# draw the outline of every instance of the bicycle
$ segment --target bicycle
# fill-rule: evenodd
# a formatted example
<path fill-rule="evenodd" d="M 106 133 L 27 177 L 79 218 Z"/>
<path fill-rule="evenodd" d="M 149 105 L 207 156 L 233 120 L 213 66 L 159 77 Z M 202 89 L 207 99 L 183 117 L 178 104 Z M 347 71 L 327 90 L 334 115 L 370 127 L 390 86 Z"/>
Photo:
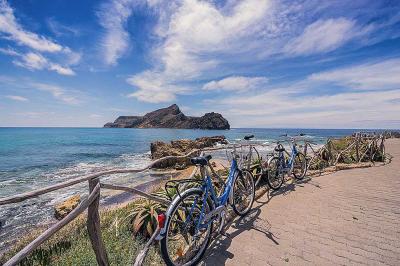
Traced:
<path fill-rule="evenodd" d="M 273 190 L 277 190 L 283 185 L 284 179 L 285 174 L 292 174 L 295 178 L 299 180 L 303 179 L 306 174 L 307 168 L 307 161 L 305 155 L 297 150 L 297 145 L 295 137 L 289 137 L 291 144 L 291 151 L 292 152 L 288 153 L 282 144 L 278 141 L 274 151 L 278 153 L 278 155 L 275 155 L 268 160 L 268 172 L 267 179 L 268 183 Z M 284 158 L 286 153 L 290 158 Z M 298 135 L 302 137 L 302 134 Z"/>
<path fill-rule="evenodd" d="M 247 169 L 248 170 L 253 174 L 255 181 L 255 187 L 257 188 L 258 185 L 263 178 L 267 181 L 267 173 L 268 175 L 266 164 L 267 160 L 263 162 L 263 158 L 260 155 L 260 154 L 254 145 L 250 142 L 248 142 L 249 150 L 245 156 L 242 156 L 242 162 L 243 168 Z M 244 137 L 244 140 L 248 141 L 255 137 L 253 136 L 255 135 L 248 135 Z M 255 159 L 253 159 L 253 153 L 255 153 Z"/>
<path fill-rule="evenodd" d="M 255 191 L 253 176 L 248 170 L 241 170 L 238 168 L 237 155 L 235 154 L 232 159 L 228 177 L 222 190 L 219 196 L 215 191 L 207 167 L 212 156 L 199 157 L 191 158 L 191 162 L 200 168 L 202 180 L 183 180 L 183 182 L 199 182 L 202 186 L 189 189 L 180 194 L 179 189 L 179 179 L 169 187 L 174 187 L 178 195 L 175 197 L 162 218 L 160 233 L 157 239 L 160 240 L 161 252 L 163 259 L 167 265 L 192 265 L 198 263 L 203 256 L 211 240 L 211 235 L 215 223 L 219 224 L 217 233 L 224 235 L 223 228 L 225 223 L 228 205 L 231 205 L 236 215 L 245 216 L 251 209 L 254 201 Z"/>

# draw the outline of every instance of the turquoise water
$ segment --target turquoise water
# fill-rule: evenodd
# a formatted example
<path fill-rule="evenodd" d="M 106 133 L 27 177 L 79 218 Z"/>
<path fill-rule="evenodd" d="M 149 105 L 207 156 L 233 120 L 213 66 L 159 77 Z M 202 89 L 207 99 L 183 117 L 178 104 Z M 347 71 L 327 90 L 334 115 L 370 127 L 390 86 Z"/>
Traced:
<path fill-rule="evenodd" d="M 139 156 L 149 152 L 149 146 L 152 141 L 159 140 L 168 141 L 174 139 L 188 138 L 192 139 L 203 136 L 224 135 L 231 141 L 240 139 L 247 134 L 254 134 L 259 141 L 272 141 L 278 138 L 282 133 L 294 134 L 302 132 L 316 139 L 322 139 L 346 135 L 355 131 L 353 130 L 329 130 L 305 129 L 301 130 L 291 129 L 235 129 L 227 131 L 207 130 L 185 130 L 163 129 L 114 129 L 92 128 L 0 128 L 0 181 L 14 179 L 31 171 L 37 174 L 43 171 L 58 169 L 80 163 L 103 163 L 128 156 Z M 116 163 L 123 163 L 123 159 Z"/>
<path fill-rule="evenodd" d="M 185 138 L 192 139 L 204 136 L 225 135 L 229 141 L 233 142 L 241 139 L 245 134 L 255 134 L 255 142 L 273 145 L 280 135 L 286 133 L 290 135 L 305 133 L 309 139 L 319 142 L 323 142 L 329 137 L 338 137 L 351 134 L 356 130 L 342 129 L 329 130 L 313 129 L 234 129 L 227 131 L 199 130 L 164 129 L 127 129 L 83 128 L 0 128 L 0 197 L 13 195 L 37 188 L 46 186 L 96 171 L 115 168 L 139 168 L 149 163 L 149 148 L 152 141 L 159 140 L 166 141 Z M 44 195 L 38 198 L 26 201 L 20 204 L 2 206 L 0 210 L 0 220 L 4 224 L 0 230 L 0 250 L 3 244 L 3 240 L 11 237 L 17 232 L 29 227 L 30 224 L 44 223 L 52 221 L 52 209 L 54 204 L 78 192 L 84 195 L 87 191 L 86 183 L 74 187 Z M 128 185 L 137 184 L 157 178 L 143 174 L 139 175 L 126 174 L 104 178 L 111 179 L 113 183 Z"/>

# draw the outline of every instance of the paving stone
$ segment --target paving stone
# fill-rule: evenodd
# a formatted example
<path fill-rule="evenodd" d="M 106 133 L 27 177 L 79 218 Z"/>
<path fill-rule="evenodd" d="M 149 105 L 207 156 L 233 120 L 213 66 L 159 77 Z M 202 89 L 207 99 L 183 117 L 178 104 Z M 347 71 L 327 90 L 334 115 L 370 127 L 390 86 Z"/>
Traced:
<path fill-rule="evenodd" d="M 278 192 L 271 193 L 270 200 L 266 194 L 254 204 L 254 208 L 258 210 L 250 223 L 240 224 L 229 229 L 232 239 L 224 239 L 212 244 L 205 257 L 204 264 L 209 265 L 331 265 L 400 265 L 400 139 L 391 139 L 386 141 L 386 149 L 394 158 L 390 164 L 383 166 L 341 171 L 331 174 L 318 177 L 299 183 L 287 184 Z"/>

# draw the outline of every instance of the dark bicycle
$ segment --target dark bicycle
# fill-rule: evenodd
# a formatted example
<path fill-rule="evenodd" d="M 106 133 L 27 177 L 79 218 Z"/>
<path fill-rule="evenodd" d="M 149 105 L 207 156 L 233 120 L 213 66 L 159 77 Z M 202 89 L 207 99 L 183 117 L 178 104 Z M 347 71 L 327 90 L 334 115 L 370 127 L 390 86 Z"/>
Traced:
<path fill-rule="evenodd" d="M 292 174 L 296 179 L 300 180 L 304 178 L 306 174 L 307 170 L 307 162 L 306 158 L 304 154 L 298 151 L 297 147 L 296 138 L 297 136 L 293 137 L 288 137 L 291 145 L 291 153 L 287 152 L 285 148 L 281 143 L 282 142 L 277 142 L 277 146 L 273 149 L 277 154 L 272 157 L 268 160 L 268 175 L 267 177 L 268 183 L 272 189 L 276 190 L 280 188 L 284 182 L 284 178 L 286 174 L 288 175 Z M 299 136 L 303 136 L 301 133 Z M 283 135 L 286 137 L 288 135 Z"/>

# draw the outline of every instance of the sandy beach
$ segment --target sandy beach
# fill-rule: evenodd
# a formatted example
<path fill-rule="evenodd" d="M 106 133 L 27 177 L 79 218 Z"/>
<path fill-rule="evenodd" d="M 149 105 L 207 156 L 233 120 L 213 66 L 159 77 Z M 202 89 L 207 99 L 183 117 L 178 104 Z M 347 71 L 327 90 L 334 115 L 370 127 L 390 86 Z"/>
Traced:
<path fill-rule="evenodd" d="M 299 183 L 287 184 L 281 191 L 265 195 L 256 202 L 250 215 L 243 219 L 235 219 L 229 230 L 230 238 L 221 238 L 213 244 L 206 255 L 205 265 L 353 265 L 400 265 L 400 208 L 400 139 L 387 139 L 386 144 L 386 150 L 393 158 L 391 164 L 361 169 L 355 169 L 336 172 L 328 175 L 313 178 Z"/>

